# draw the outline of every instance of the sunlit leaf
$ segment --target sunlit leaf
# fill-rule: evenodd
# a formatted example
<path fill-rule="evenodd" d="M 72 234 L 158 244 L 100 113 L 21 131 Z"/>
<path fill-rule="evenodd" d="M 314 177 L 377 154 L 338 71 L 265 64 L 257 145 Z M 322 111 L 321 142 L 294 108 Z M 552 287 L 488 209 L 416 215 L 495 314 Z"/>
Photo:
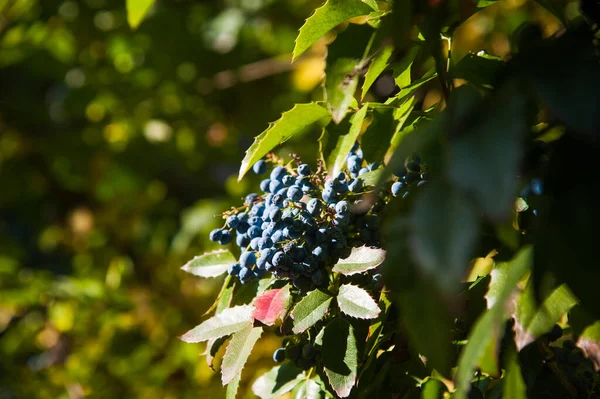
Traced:
<path fill-rule="evenodd" d="M 330 117 L 326 109 L 315 103 L 309 103 L 305 104 L 297 104 L 290 110 L 283 113 L 280 119 L 275 122 L 271 123 L 269 127 L 255 138 L 253 143 L 247 151 L 240 167 L 238 179 L 239 181 L 251 167 L 256 162 L 274 148 L 287 140 L 295 134 L 300 132 L 316 122 L 323 120 L 327 121 Z"/>
<path fill-rule="evenodd" d="M 277 319 L 281 319 L 288 309 L 290 298 L 289 285 L 287 285 L 279 289 L 272 289 L 267 291 L 263 294 L 255 298 L 253 303 L 255 307 L 253 317 L 258 320 L 267 325 L 273 325 Z"/>
<path fill-rule="evenodd" d="M 343 317 L 337 317 L 325 327 L 322 342 L 322 357 L 326 374 L 332 387 L 339 397 L 348 397 L 356 381 L 358 362 L 358 353 L 356 345 L 356 340 L 353 327 Z"/>
<path fill-rule="evenodd" d="M 300 383 L 303 381 L 302 370 L 291 363 L 287 363 L 280 366 L 276 366 L 266 373 L 260 376 L 252 385 L 252 392 L 262 399 L 267 399 L 278 398 L 290 391 Z"/>
<path fill-rule="evenodd" d="M 252 324 L 253 319 L 252 314 L 255 307 L 248 305 L 244 305 L 226 309 L 202 323 L 193 329 L 184 334 L 181 338 L 184 342 L 192 343 L 204 341 L 214 338 L 218 338 L 239 331 Z"/>
<path fill-rule="evenodd" d="M 363 99 L 372 85 L 379 76 L 385 70 L 388 65 L 388 62 L 391 57 L 393 53 L 394 47 L 390 45 L 385 45 L 381 50 L 373 59 L 370 64 L 367 72 L 365 76 L 362 88 L 362 97 Z"/>
<path fill-rule="evenodd" d="M 197 256 L 184 265 L 181 269 L 196 276 L 205 277 L 216 277 L 226 272 L 229 267 L 237 261 L 233 255 L 227 250 L 219 250 Z"/>
<path fill-rule="evenodd" d="M 230 383 L 234 378 L 240 374 L 256 342 L 260 337 L 262 333 L 262 327 L 253 327 L 252 325 L 248 325 L 234 334 L 227 348 L 222 365 L 222 381 L 223 385 Z"/>
<path fill-rule="evenodd" d="M 294 323 L 293 331 L 297 334 L 302 333 L 323 318 L 327 312 L 331 301 L 333 297 L 319 290 L 313 290 L 299 302 L 295 306 L 291 313 Z"/>
<path fill-rule="evenodd" d="M 377 317 L 381 311 L 377 304 L 369 294 L 360 287 L 349 284 L 345 284 L 340 286 L 338 294 L 336 298 L 341 311 L 349 316 L 362 319 L 372 319 Z"/>
<path fill-rule="evenodd" d="M 345 166 L 346 158 L 360 133 L 362 125 L 366 115 L 367 110 L 367 106 L 365 105 L 353 115 L 350 121 L 350 130 L 345 134 L 338 136 L 333 149 L 329 154 L 327 161 L 329 176 L 335 176 Z M 330 139 L 330 140 L 334 138 L 333 134 Z"/>
<path fill-rule="evenodd" d="M 227 385 L 226 394 L 225 399 L 235 399 L 239 388 L 239 384 L 241 379 L 241 373 L 240 371 Z"/>
<path fill-rule="evenodd" d="M 143 20 L 154 4 L 156 0 L 127 0 L 126 4 L 127 8 L 127 20 L 131 28 L 136 29 Z"/>
<path fill-rule="evenodd" d="M 380 248 L 373 248 L 365 246 L 360 247 L 353 247 L 350 256 L 344 259 L 340 259 L 337 264 L 333 267 L 332 271 L 346 275 L 351 275 L 364 272 L 380 265 L 385 259 L 386 251 Z"/>
<path fill-rule="evenodd" d="M 363 15 L 367 15 L 373 11 L 371 7 L 359 0 L 328 0 L 324 5 L 316 9 L 312 16 L 309 17 L 301 28 L 295 42 L 295 46 L 293 52 L 293 60 L 297 59 L 306 50 L 316 41 L 336 26 L 352 18 Z"/>

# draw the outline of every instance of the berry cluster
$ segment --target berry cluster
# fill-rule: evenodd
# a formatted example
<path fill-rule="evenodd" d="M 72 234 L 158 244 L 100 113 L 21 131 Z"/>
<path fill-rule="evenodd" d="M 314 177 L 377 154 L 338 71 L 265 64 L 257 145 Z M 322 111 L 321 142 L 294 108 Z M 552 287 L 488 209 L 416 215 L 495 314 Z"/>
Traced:
<path fill-rule="evenodd" d="M 404 163 L 404 167 L 394 173 L 398 178 L 398 180 L 392 184 L 391 189 L 392 195 L 396 197 L 400 196 L 405 199 L 409 193 L 409 187 L 415 186 L 420 187 L 426 184 L 429 174 L 425 165 L 421 161 L 420 156 L 415 155 L 407 158 Z"/>
<path fill-rule="evenodd" d="M 321 167 L 314 173 L 308 164 L 297 162 L 298 166 L 284 165 L 272 156 L 253 165 L 253 171 L 258 175 L 267 173 L 269 163 L 274 165 L 268 177 L 261 181 L 260 187 L 264 194 L 252 193 L 245 197 L 244 206 L 225 213 L 226 222 L 223 228 L 213 230 L 210 234 L 211 241 L 227 246 L 233 239 L 242 251 L 238 262 L 230 267 L 228 274 L 239 277 L 242 284 L 270 273 L 280 279 L 290 279 L 295 287 L 304 293 L 329 282 L 329 268 L 350 255 L 351 248 L 364 245 L 380 246 L 379 228 L 380 222 L 378 213 L 384 205 L 377 201 L 371 208 L 359 198 L 364 189 L 362 179 L 358 176 L 362 169 L 363 160 L 360 149 L 355 148 L 347 159 L 348 170 L 332 178 L 325 176 Z"/>

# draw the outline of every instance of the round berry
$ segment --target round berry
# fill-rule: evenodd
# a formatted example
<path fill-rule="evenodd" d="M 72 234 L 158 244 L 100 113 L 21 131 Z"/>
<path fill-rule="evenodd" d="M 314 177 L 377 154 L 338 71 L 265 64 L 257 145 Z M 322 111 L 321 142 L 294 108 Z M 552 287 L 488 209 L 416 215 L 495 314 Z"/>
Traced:
<path fill-rule="evenodd" d="M 261 181 L 260 185 L 260 189 L 265 193 L 270 193 L 270 186 L 271 180 L 269 179 L 265 179 Z"/>
<path fill-rule="evenodd" d="M 395 197 L 397 197 L 401 192 L 404 189 L 405 185 L 403 182 L 394 182 L 391 188 L 392 195 Z"/>
<path fill-rule="evenodd" d="M 301 187 L 297 186 L 298 185 L 294 185 L 290 187 L 288 191 L 287 196 L 291 201 L 298 202 L 302 198 L 303 194 Z"/>
<path fill-rule="evenodd" d="M 278 348 L 273 354 L 273 361 L 276 363 L 280 363 L 284 361 L 286 357 L 285 350 L 284 348 Z"/>
<path fill-rule="evenodd" d="M 277 180 L 281 182 L 283 178 L 287 173 L 286 169 L 282 166 L 276 166 L 272 171 L 270 175 L 271 180 Z"/>
<path fill-rule="evenodd" d="M 232 276 L 238 276 L 242 268 L 240 264 L 238 263 L 231 265 L 228 269 L 228 274 Z"/>
<path fill-rule="evenodd" d="M 255 265 L 256 263 L 256 256 L 254 252 L 249 251 L 245 251 L 240 255 L 239 262 L 240 263 L 242 267 L 249 268 Z"/>
<path fill-rule="evenodd" d="M 299 175 L 304 176 L 309 176 L 311 173 L 311 169 L 309 165 L 307 164 L 302 164 L 298 167 L 298 171 Z"/>
<path fill-rule="evenodd" d="M 214 242 L 219 242 L 221 238 L 222 234 L 223 231 L 220 229 L 215 229 L 211 231 L 209 235 L 209 239 Z"/>
<path fill-rule="evenodd" d="M 237 215 L 231 215 L 227 218 L 226 223 L 226 225 L 231 228 L 236 228 L 239 223 L 239 219 L 238 219 Z"/>
<path fill-rule="evenodd" d="M 222 230 L 221 236 L 218 242 L 218 243 L 222 245 L 226 245 L 230 243 L 232 239 L 232 235 L 230 231 L 228 230 Z"/>
<path fill-rule="evenodd" d="M 336 213 L 339 215 L 344 215 L 348 214 L 349 210 L 349 204 L 347 201 L 343 200 L 341 201 L 339 201 L 335 206 Z"/>
<path fill-rule="evenodd" d="M 262 160 L 257 161 L 253 166 L 253 170 L 255 174 L 259 175 L 264 174 L 267 170 L 267 165 L 265 161 L 261 159 Z"/>

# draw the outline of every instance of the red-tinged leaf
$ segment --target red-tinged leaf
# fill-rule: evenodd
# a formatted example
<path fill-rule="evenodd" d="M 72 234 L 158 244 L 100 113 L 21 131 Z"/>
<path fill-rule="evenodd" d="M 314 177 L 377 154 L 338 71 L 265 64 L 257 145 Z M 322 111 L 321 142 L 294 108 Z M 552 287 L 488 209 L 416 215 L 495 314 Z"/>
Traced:
<path fill-rule="evenodd" d="M 282 319 L 288 308 L 290 298 L 289 285 L 287 285 L 279 289 L 272 289 L 255 298 L 254 303 L 255 309 L 253 313 L 253 317 L 266 325 L 274 325 L 277 319 Z"/>

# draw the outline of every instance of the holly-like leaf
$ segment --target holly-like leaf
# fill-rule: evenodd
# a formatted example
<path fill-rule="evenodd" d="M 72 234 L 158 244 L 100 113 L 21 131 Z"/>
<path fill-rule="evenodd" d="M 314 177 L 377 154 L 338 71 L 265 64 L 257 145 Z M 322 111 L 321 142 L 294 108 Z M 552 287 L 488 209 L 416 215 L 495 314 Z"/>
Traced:
<path fill-rule="evenodd" d="M 136 29 L 150 10 L 154 4 L 156 0 L 127 0 L 126 4 L 127 10 L 127 20 L 129 24 L 132 29 Z"/>
<path fill-rule="evenodd" d="M 375 57 L 369 66 L 368 70 L 365 76 L 362 88 L 362 97 L 363 99 L 372 85 L 379 76 L 385 70 L 388 65 L 388 62 L 391 57 L 393 53 L 394 47 L 389 45 L 383 47 L 379 53 Z"/>
<path fill-rule="evenodd" d="M 345 284 L 340 286 L 338 294 L 336 298 L 341 311 L 347 315 L 355 318 L 366 319 L 374 319 L 379 315 L 380 309 L 377 304 L 369 294 L 363 288 L 349 284 Z"/>
<path fill-rule="evenodd" d="M 295 46 L 293 52 L 293 62 L 315 42 L 333 28 L 341 23 L 358 16 L 367 15 L 373 11 L 371 7 L 359 0 L 328 0 L 324 5 L 316 9 L 312 16 L 309 17 L 301 28 L 295 42 Z"/>
<path fill-rule="evenodd" d="M 189 343 L 193 343 L 205 341 L 213 338 L 217 338 L 237 332 L 252 324 L 253 319 L 252 314 L 255 308 L 249 304 L 226 309 L 184 334 L 180 339 Z"/>
<path fill-rule="evenodd" d="M 477 238 L 478 221 L 472 205 L 460 192 L 450 185 L 442 182 L 431 182 L 423 191 L 419 197 L 411 218 L 414 233 L 411 241 L 415 258 L 422 269 L 437 280 L 440 288 L 449 291 L 454 291 L 459 288 L 470 260 L 470 255 Z"/>
<path fill-rule="evenodd" d="M 196 276 L 205 277 L 216 277 L 226 272 L 229 267 L 237 261 L 233 255 L 227 250 L 218 250 L 195 257 L 184 265 L 181 269 Z"/>
<path fill-rule="evenodd" d="M 338 124 L 343 120 L 351 104 L 355 101 L 354 94 L 358 85 L 359 75 L 367 61 L 363 59 L 363 52 L 373 34 L 373 29 L 365 25 L 350 25 L 346 30 L 340 33 L 334 42 L 329 45 L 326 60 L 324 87 L 324 93 L 328 108 L 334 122 Z"/>
<path fill-rule="evenodd" d="M 322 120 L 329 121 L 330 117 L 326 109 L 315 103 L 307 103 L 305 104 L 297 104 L 290 110 L 283 113 L 280 119 L 270 124 L 268 128 L 256 137 L 253 143 L 247 151 L 240 168 L 238 179 L 239 181 L 251 167 L 256 162 L 275 147 L 292 137 L 293 135 L 303 131 L 313 124 Z"/>
<path fill-rule="evenodd" d="M 300 334 L 323 318 L 323 317 L 327 312 L 331 301 L 333 297 L 319 290 L 313 290 L 298 303 L 291 312 L 291 316 L 294 321 L 293 332 L 296 334 Z"/>
<path fill-rule="evenodd" d="M 349 257 L 345 259 L 340 259 L 337 264 L 333 267 L 332 271 L 346 275 L 351 275 L 364 272 L 377 267 L 385 261 L 386 251 L 380 248 L 373 248 L 365 246 L 353 248 Z"/>
<path fill-rule="evenodd" d="M 353 115 L 350 121 L 350 127 L 347 134 L 342 134 L 335 137 L 336 139 L 335 145 L 327 158 L 328 172 L 330 176 L 336 176 L 343 168 L 346 162 L 346 158 L 359 135 L 361 131 L 361 128 L 367 112 L 367 106 L 365 105 Z M 331 135 L 330 139 L 334 139 L 334 135 Z"/>
<path fill-rule="evenodd" d="M 272 289 L 267 291 L 263 294 L 255 298 L 254 303 L 255 309 L 253 313 L 254 318 L 269 326 L 274 324 L 277 319 L 282 319 L 288 308 L 290 299 L 289 285 L 287 285 L 279 289 Z"/>
<path fill-rule="evenodd" d="M 227 348 L 222 365 L 222 383 L 225 385 L 233 381 L 235 377 L 239 375 L 247 360 L 256 342 L 260 337 L 262 333 L 262 327 L 254 327 L 250 324 L 234 334 Z"/>
<path fill-rule="evenodd" d="M 358 354 L 353 328 L 348 321 L 341 317 L 337 317 L 325 327 L 322 342 L 322 358 L 326 374 L 333 389 L 340 398 L 346 397 L 350 395 L 351 390 L 355 383 L 357 374 Z"/>
<path fill-rule="evenodd" d="M 269 399 L 278 398 L 295 388 L 303 379 L 302 370 L 291 363 L 286 363 L 280 366 L 276 366 L 266 373 L 260 376 L 252 385 L 252 392 L 262 399 Z"/>

